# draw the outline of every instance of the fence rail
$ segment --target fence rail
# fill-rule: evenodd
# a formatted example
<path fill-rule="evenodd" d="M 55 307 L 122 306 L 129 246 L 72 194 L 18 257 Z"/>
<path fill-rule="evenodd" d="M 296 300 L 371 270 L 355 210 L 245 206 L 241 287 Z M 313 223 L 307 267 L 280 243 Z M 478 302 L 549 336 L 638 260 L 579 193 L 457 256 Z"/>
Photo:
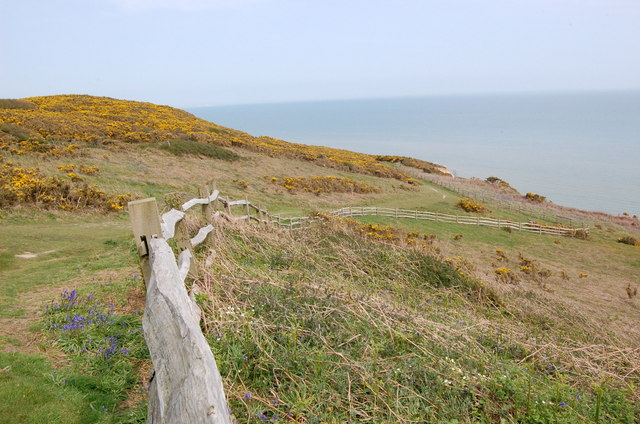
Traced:
<path fill-rule="evenodd" d="M 143 329 L 152 360 L 154 372 L 149 391 L 148 422 L 154 424 L 205 423 L 226 424 L 230 422 L 222 381 L 212 353 L 199 327 L 200 312 L 193 293 L 188 293 L 184 283 L 187 277 L 199 277 L 193 249 L 205 241 L 214 229 L 215 219 L 234 221 L 243 220 L 284 227 L 292 230 L 304 228 L 306 224 L 319 220 L 319 216 L 284 217 L 276 215 L 245 200 L 231 200 L 220 195 L 219 191 L 210 185 L 201 188 L 199 197 L 186 201 L 179 209 L 173 209 L 159 216 L 156 200 L 152 198 L 130 202 L 129 207 L 132 225 L 147 290 L 143 323 Z M 589 228 L 571 228 L 482 217 L 463 216 L 416 210 L 370 206 L 343 207 L 327 214 L 339 217 L 379 216 L 511 229 L 542 234 L 571 235 L 579 231 L 588 232 Z M 184 219 L 188 211 L 199 205 L 207 224 L 198 229 L 196 235 L 190 235 Z M 178 251 L 177 259 L 167 241 L 175 238 Z M 236 208 L 243 208 L 240 215 L 233 214 Z"/>

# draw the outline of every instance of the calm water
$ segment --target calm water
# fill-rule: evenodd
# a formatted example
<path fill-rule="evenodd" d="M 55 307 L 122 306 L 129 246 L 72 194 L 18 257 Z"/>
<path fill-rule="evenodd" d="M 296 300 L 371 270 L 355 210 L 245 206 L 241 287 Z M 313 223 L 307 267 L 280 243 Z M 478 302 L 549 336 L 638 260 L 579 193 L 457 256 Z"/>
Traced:
<path fill-rule="evenodd" d="M 285 103 L 199 108 L 188 109 L 199 117 L 258 136 L 266 135 L 294 142 L 343 148 L 360 152 L 411 156 L 445 165 L 459 176 L 484 178 L 494 175 L 506 180 L 521 192 L 531 191 L 545 195 L 553 202 L 569 206 L 618 214 L 624 211 L 640 215 L 640 92 L 622 93 L 487 95 Z"/>

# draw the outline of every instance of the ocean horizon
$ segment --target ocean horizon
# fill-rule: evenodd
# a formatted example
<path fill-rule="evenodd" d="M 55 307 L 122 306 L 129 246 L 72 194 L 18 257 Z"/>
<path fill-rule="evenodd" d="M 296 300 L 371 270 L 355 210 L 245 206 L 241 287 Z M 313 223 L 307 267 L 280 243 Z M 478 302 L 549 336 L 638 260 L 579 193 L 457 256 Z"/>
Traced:
<path fill-rule="evenodd" d="M 484 178 L 495 175 L 507 181 L 522 193 L 533 192 L 546 196 L 552 202 L 566 206 L 615 214 L 640 214 L 640 91 L 625 92 L 453 95 L 379 99 L 320 101 L 186 108 L 198 117 L 257 136 L 268 136 L 292 142 L 333 147 L 371 154 L 389 154 L 414 157 L 444 165 L 457 176 Z"/>

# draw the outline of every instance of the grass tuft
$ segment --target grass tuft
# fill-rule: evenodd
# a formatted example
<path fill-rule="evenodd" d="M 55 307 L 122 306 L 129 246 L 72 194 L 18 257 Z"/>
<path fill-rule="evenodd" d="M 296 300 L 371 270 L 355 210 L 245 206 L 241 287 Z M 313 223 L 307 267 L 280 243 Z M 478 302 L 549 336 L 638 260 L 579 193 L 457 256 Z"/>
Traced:
<path fill-rule="evenodd" d="M 211 144 L 204 143 L 182 138 L 169 140 L 160 145 L 160 148 L 178 156 L 185 155 L 196 155 L 228 161 L 235 161 L 241 157 L 234 152 L 225 148 Z"/>

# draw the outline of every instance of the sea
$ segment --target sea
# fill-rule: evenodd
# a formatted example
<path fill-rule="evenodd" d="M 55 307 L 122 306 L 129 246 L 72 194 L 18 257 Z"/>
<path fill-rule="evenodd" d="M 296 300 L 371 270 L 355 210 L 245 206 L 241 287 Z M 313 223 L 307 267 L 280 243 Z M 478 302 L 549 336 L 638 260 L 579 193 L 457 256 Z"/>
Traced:
<path fill-rule="evenodd" d="M 457 176 L 485 178 L 495 176 L 505 180 L 522 193 L 531 192 L 543 195 L 556 204 L 619 215 L 625 212 L 640 215 L 640 91 L 622 92 L 556 93 L 433 96 L 377 99 L 321 101 L 240 105 L 188 108 L 194 115 L 218 124 L 244 131 L 256 136 L 269 136 L 292 142 L 341 148 L 364 153 L 410 156 L 444 165 Z"/>

